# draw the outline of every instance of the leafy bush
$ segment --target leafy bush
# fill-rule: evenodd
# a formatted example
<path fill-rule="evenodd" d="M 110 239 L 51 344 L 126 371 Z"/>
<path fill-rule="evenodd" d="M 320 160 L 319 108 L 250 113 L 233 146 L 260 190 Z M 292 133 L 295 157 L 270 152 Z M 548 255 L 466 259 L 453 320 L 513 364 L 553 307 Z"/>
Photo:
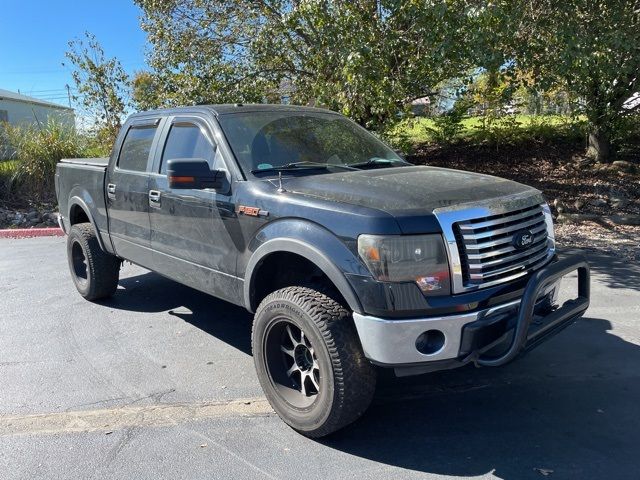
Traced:
<path fill-rule="evenodd" d="M 35 200 L 44 201 L 50 199 L 54 191 L 54 177 L 56 165 L 60 159 L 65 158 L 82 156 L 84 145 L 84 139 L 71 127 L 65 125 L 51 118 L 45 125 L 23 126 L 4 125 L 5 133 L 10 145 L 14 150 L 17 163 L 10 179 L 12 190 L 17 190 L 19 194 L 28 196 Z"/>
<path fill-rule="evenodd" d="M 15 160 L 0 160 L 0 199 L 5 198 L 9 195 L 11 188 L 12 179 L 15 175 L 18 167 L 18 162 Z"/>
<path fill-rule="evenodd" d="M 430 134 L 431 138 L 437 143 L 444 144 L 449 144 L 459 139 L 461 134 L 465 129 L 463 122 L 471 105 L 467 100 L 461 99 L 455 103 L 451 109 L 434 118 L 433 119 L 433 126 L 425 126 L 426 131 Z"/>

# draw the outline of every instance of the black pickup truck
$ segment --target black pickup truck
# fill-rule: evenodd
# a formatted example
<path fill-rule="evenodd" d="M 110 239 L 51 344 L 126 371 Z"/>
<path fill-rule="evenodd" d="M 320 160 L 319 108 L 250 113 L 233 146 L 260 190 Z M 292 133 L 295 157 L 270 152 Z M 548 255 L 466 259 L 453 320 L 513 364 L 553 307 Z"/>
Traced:
<path fill-rule="evenodd" d="M 109 159 L 68 159 L 58 165 L 55 181 L 63 230 L 68 234 L 68 258 L 72 278 L 81 296 L 93 301 L 116 294 L 121 262 L 125 259 L 162 275 L 255 312 L 252 339 L 253 355 L 261 386 L 274 409 L 286 423 L 307 436 L 320 438 L 354 421 L 367 409 L 374 393 L 378 368 L 392 368 L 400 377 L 456 367 L 472 362 L 479 366 L 501 366 L 544 340 L 583 314 L 589 303 L 589 266 L 581 255 L 557 259 L 551 213 L 539 191 L 519 183 L 485 175 L 410 164 L 376 137 L 340 114 L 320 109 L 270 105 L 212 105 L 145 112 L 131 116 L 124 125 Z M 559 280 L 577 270 L 577 298 L 556 306 Z"/>

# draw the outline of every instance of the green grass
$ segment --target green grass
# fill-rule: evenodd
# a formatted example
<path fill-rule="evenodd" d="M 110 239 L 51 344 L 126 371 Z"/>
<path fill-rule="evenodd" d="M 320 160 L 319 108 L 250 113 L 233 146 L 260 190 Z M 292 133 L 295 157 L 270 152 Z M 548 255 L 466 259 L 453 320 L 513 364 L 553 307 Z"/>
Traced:
<path fill-rule="evenodd" d="M 461 123 L 462 128 L 457 137 L 448 141 L 464 141 L 481 143 L 494 141 L 500 143 L 501 140 L 512 140 L 516 137 L 521 138 L 545 138 L 563 136 L 580 127 L 582 120 L 575 120 L 567 116 L 555 115 L 536 116 L 532 115 L 517 115 L 502 117 L 494 121 L 490 128 L 483 128 L 483 118 L 478 116 L 465 118 Z M 402 138 L 402 141 L 414 146 L 425 144 L 437 143 L 436 138 L 432 130 L 437 128 L 433 119 L 422 117 L 405 120 L 393 128 L 389 133 L 390 138 Z"/>
<path fill-rule="evenodd" d="M 11 175 L 14 173 L 18 166 L 18 160 L 0 160 L 0 176 L 4 176 Z"/>

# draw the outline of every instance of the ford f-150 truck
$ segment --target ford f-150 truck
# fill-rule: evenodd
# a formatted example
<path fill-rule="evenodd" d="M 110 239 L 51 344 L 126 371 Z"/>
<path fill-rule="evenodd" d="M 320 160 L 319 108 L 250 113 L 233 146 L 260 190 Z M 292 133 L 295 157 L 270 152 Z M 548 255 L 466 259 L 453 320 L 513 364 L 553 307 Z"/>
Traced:
<path fill-rule="evenodd" d="M 589 304 L 589 267 L 582 255 L 557 258 L 551 212 L 539 191 L 513 181 L 455 170 L 411 165 L 375 136 L 336 112 L 306 107 L 237 104 L 188 107 L 137 113 L 125 122 L 109 159 L 64 159 L 57 167 L 55 180 L 62 229 L 68 234 L 68 258 L 71 276 L 80 294 L 90 301 L 115 295 L 123 259 L 254 312 L 252 350 L 259 381 L 274 410 L 289 426 L 310 437 L 324 436 L 354 421 L 367 409 L 374 393 L 378 368 L 392 368 L 399 377 L 457 367 L 472 362 L 479 366 L 502 366 L 583 315 Z M 556 306 L 559 279 L 578 271 L 577 297 Z"/>

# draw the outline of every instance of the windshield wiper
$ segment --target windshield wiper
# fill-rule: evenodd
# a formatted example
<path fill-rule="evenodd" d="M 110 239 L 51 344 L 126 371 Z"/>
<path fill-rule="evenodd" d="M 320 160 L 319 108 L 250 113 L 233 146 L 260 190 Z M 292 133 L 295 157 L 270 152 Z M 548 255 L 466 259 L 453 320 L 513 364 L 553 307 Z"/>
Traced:
<path fill-rule="evenodd" d="M 340 168 L 350 170 L 357 170 L 357 168 L 341 164 L 331 164 L 315 162 L 305 161 L 301 161 L 299 162 L 293 162 L 285 164 L 280 166 L 276 166 L 260 169 L 255 169 L 251 170 L 251 174 L 259 173 L 300 169 L 328 169 L 332 167 Z"/>
<path fill-rule="evenodd" d="M 380 165 L 378 166 L 387 165 L 389 166 L 394 165 L 411 165 L 410 163 L 402 160 L 391 160 L 378 157 L 373 157 L 368 160 L 364 162 L 350 164 L 351 167 L 360 168 L 371 166 L 375 166 Z"/>

